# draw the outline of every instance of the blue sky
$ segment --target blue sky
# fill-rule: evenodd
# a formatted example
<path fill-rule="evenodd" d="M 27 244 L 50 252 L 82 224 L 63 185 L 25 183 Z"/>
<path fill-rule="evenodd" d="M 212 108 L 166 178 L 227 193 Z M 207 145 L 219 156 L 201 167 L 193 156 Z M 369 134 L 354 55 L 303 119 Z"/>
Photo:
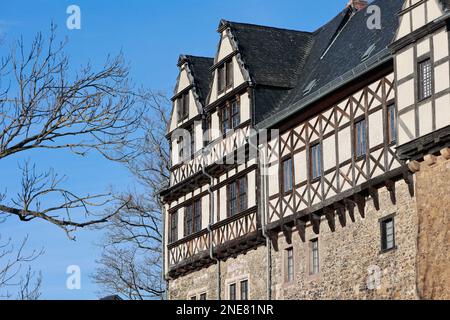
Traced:
<path fill-rule="evenodd" d="M 266 25 L 299 30 L 312 31 L 330 19 L 345 7 L 347 0 L 320 1 L 296 0 L 229 0 L 225 1 L 209 0 L 174 1 L 134 0 L 121 1 L 91 0 L 19 0 L 11 1 L 3 0 L 0 13 L 0 35 L 4 45 L 0 46 L 0 55 L 4 54 L 5 46 L 22 34 L 26 42 L 40 31 L 48 33 L 51 21 L 58 25 L 58 34 L 61 38 L 67 36 L 70 41 L 67 50 L 73 68 L 91 61 L 95 65 L 103 62 L 108 54 L 115 54 L 122 50 L 131 67 L 131 76 L 136 83 L 152 89 L 171 92 L 177 75 L 176 63 L 180 53 L 213 57 L 217 47 L 218 35 L 216 31 L 220 19 Z M 76 235 L 77 241 L 70 241 L 63 232 L 50 224 L 39 222 L 24 223 L 12 218 L 0 226 L 2 238 L 9 237 L 19 240 L 29 234 L 29 248 L 44 248 L 46 253 L 32 265 L 43 273 L 43 299 L 95 299 L 99 297 L 98 289 L 88 276 L 95 270 L 95 260 L 100 256 L 101 248 L 97 245 L 101 238 L 101 232 L 79 231 Z M 28 158 L 43 171 L 53 167 L 57 173 L 68 175 L 67 185 L 72 190 L 85 194 L 103 192 L 112 187 L 118 190 L 133 187 L 134 182 L 128 172 L 118 164 L 110 163 L 95 155 L 81 158 L 60 151 L 56 152 L 32 152 L 3 161 L 0 168 L 0 190 L 8 189 L 13 194 L 18 182 L 18 165 Z M 70 265 L 79 265 L 82 273 L 82 290 L 67 290 L 66 285 L 66 268 Z M 81 8 L 81 30 L 67 30 L 66 25 L 66 8 L 73 3 Z"/>

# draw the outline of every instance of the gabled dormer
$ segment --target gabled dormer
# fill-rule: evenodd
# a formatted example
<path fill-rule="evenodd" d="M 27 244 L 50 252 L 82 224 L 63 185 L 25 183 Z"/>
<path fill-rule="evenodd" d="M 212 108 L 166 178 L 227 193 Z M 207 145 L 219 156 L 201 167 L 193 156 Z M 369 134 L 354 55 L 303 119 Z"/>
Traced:
<path fill-rule="evenodd" d="M 220 35 L 220 38 L 212 69 L 213 75 L 211 89 L 209 96 L 207 100 L 207 105 L 211 104 L 224 96 L 231 91 L 251 81 L 248 71 L 245 68 L 237 42 L 233 34 L 230 23 L 222 19 L 217 30 Z"/>
<path fill-rule="evenodd" d="M 190 157 L 202 148 L 203 138 L 202 116 L 206 98 L 211 81 L 211 68 L 213 64 L 213 58 L 199 57 L 187 55 L 181 55 L 178 62 L 179 73 L 172 100 L 173 106 L 170 120 L 167 132 L 167 136 L 171 141 L 171 155 L 172 165 L 178 164 Z M 182 136 L 176 133 L 178 128 L 186 130 L 190 134 Z"/>

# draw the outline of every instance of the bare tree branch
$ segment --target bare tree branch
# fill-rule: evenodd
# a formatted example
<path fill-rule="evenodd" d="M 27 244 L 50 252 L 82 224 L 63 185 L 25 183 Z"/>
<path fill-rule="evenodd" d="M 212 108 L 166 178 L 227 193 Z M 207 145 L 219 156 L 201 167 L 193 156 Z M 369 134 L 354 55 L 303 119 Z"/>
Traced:
<path fill-rule="evenodd" d="M 67 41 L 57 42 L 55 28 L 53 24 L 48 38 L 39 33 L 28 47 L 21 38 L 11 47 L 10 54 L 0 59 L 0 160 L 10 158 L 21 153 L 33 150 L 42 150 L 48 152 L 55 150 L 65 150 L 84 157 L 95 150 L 108 160 L 129 163 L 141 153 L 142 139 L 137 138 L 146 105 L 151 96 L 143 90 L 135 90 L 129 82 L 129 68 L 125 63 L 122 53 L 115 57 L 108 57 L 104 65 L 97 70 L 89 64 L 75 71 L 64 51 Z M 77 195 L 61 186 L 66 179 L 50 171 L 45 173 L 37 173 L 36 168 L 27 163 L 22 169 L 22 189 L 19 195 L 7 201 L 7 193 L 0 194 L 0 215 L 15 216 L 21 221 L 41 219 L 56 225 L 64 230 L 73 239 L 72 232 L 79 228 L 83 228 L 106 222 L 126 205 L 127 201 L 118 203 L 115 210 L 104 213 L 104 205 L 109 204 L 116 199 L 111 194 Z M 61 200 L 58 204 L 49 206 L 49 197 L 56 197 Z M 93 208 L 97 208 L 97 213 L 93 212 Z M 83 219 L 76 217 L 81 214 Z"/>
<path fill-rule="evenodd" d="M 146 133 L 145 143 L 141 145 L 139 156 L 126 163 L 138 182 L 141 189 L 115 195 L 117 202 L 123 204 L 122 208 L 108 223 L 106 236 L 102 244 L 104 251 L 101 258 L 98 262 L 99 266 L 93 276 L 94 281 L 102 287 L 105 293 L 112 294 L 120 294 L 134 300 L 161 298 L 164 292 L 164 284 L 162 278 L 162 205 L 159 198 L 159 193 L 162 187 L 167 183 L 169 164 L 169 148 L 165 136 L 166 124 L 168 123 L 169 101 L 163 94 L 153 93 L 148 114 L 143 119 L 143 128 Z"/>

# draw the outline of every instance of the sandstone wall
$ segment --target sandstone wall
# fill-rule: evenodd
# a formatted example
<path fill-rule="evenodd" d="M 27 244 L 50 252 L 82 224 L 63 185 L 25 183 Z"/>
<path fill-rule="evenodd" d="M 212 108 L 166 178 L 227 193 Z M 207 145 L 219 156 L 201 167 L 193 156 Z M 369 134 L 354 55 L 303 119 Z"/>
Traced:
<path fill-rule="evenodd" d="M 380 212 L 376 210 L 371 199 L 366 203 L 366 216 L 363 220 L 355 208 L 355 216 L 356 220 L 353 224 L 347 217 L 347 226 L 342 228 L 336 218 L 336 230 L 333 234 L 329 228 L 326 220 L 322 221 L 319 239 L 320 273 L 311 277 L 309 270 L 309 240 L 317 237 L 309 227 L 307 231 L 307 240 L 304 244 L 297 233 L 293 235 L 293 243 L 295 267 L 295 280 L 291 283 L 286 282 L 286 265 L 285 249 L 289 247 L 282 236 L 280 239 L 278 252 L 274 254 L 274 298 L 279 299 L 416 299 L 416 256 L 417 220 L 415 199 L 410 196 L 407 186 L 402 180 L 396 183 L 396 204 L 392 204 L 388 191 L 384 188 L 379 191 Z M 380 242 L 380 219 L 395 213 L 395 236 L 396 248 L 388 252 L 382 253 Z"/>
<path fill-rule="evenodd" d="M 435 158 L 431 157 L 420 165 L 420 171 L 416 173 L 416 185 L 418 216 L 419 226 L 418 249 L 417 261 L 418 267 L 418 291 L 421 299 L 450 299 L 450 240 L 448 231 L 450 226 L 450 161 L 442 157 Z"/>

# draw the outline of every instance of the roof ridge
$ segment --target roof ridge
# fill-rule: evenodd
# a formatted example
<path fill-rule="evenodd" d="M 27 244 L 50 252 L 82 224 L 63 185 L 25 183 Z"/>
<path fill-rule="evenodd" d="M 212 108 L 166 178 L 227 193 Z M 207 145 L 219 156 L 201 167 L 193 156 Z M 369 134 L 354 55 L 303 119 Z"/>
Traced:
<path fill-rule="evenodd" d="M 221 22 L 221 24 L 238 25 L 253 27 L 264 29 L 276 30 L 293 32 L 305 34 L 313 34 L 313 32 L 307 31 L 297 30 L 285 28 L 277 27 L 270 26 L 257 24 L 240 22 L 230 21 L 222 19 Z"/>

